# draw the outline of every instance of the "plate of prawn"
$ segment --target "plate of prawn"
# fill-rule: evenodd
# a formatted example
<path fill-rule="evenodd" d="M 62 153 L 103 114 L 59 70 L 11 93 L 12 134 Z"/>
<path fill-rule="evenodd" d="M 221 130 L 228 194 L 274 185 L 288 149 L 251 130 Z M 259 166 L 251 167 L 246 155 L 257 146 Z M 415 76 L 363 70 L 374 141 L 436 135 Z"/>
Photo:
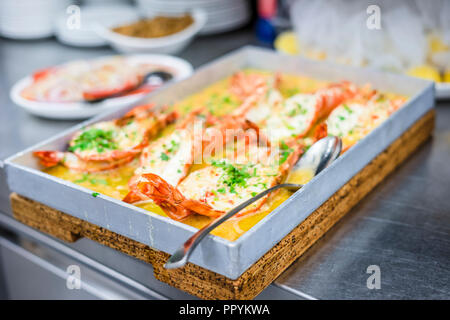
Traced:
<path fill-rule="evenodd" d="M 138 55 L 110 56 L 86 60 L 71 61 L 60 65 L 43 68 L 20 80 L 11 88 L 10 95 L 12 101 L 31 114 L 52 119 L 81 119 L 88 118 L 106 111 L 134 104 L 145 95 L 159 88 L 161 84 L 151 83 L 141 83 L 145 75 L 153 71 L 163 71 L 173 75 L 173 81 L 178 81 L 192 75 L 193 67 L 185 60 L 167 55 L 151 54 L 140 54 Z M 118 95 L 95 103 L 90 103 L 89 100 L 101 99 L 111 95 Z"/>

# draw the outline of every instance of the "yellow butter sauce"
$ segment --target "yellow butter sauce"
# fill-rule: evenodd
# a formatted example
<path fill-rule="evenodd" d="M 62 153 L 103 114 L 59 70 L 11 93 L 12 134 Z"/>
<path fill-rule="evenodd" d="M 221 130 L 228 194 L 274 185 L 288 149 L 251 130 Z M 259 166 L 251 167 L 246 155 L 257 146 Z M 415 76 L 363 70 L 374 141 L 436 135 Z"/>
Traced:
<path fill-rule="evenodd" d="M 46 169 L 44 171 L 49 174 L 65 180 L 70 181 L 96 192 L 118 199 L 123 199 L 127 194 L 129 190 L 128 187 L 128 182 L 138 165 L 137 159 L 131 163 L 112 170 L 104 171 L 106 172 L 92 173 L 88 174 L 72 171 L 61 165 Z"/>
<path fill-rule="evenodd" d="M 96 192 L 118 199 L 123 199 L 129 190 L 128 183 L 139 163 L 138 158 L 132 162 L 119 168 L 105 172 L 86 174 L 74 172 L 61 165 L 44 170 L 49 174 L 73 182 Z M 172 106 L 183 115 L 202 106 L 214 115 L 219 116 L 227 114 L 242 103 L 239 99 L 230 92 L 230 77 L 229 77 L 211 85 L 200 92 L 192 95 Z M 292 193 L 286 190 L 282 189 L 272 196 L 257 213 L 239 218 L 229 220 L 214 230 L 213 234 L 232 241 L 238 238 L 285 201 Z M 279 88 L 281 93 L 286 97 L 303 92 L 310 92 L 327 85 L 325 82 L 301 76 L 283 74 L 282 81 Z M 201 228 L 212 220 L 208 217 L 199 215 L 192 215 L 181 222 L 197 228 Z M 305 171 L 290 173 L 289 182 L 304 184 L 312 178 L 311 172 Z M 136 205 L 155 214 L 166 216 L 162 209 L 153 203 L 140 204 Z M 170 125 L 162 131 L 161 136 L 165 136 L 174 130 L 174 125 Z M 269 76 L 274 73 L 256 70 L 244 70 L 244 72 L 258 73 Z M 195 165 L 191 168 L 191 172 L 199 169 L 203 165 Z"/>
<path fill-rule="evenodd" d="M 230 219 L 215 229 L 212 233 L 213 234 L 232 241 L 235 240 L 251 228 L 262 219 L 284 202 L 293 193 L 285 189 L 277 190 L 275 195 L 269 198 L 267 202 L 263 207 L 263 209 L 254 214 L 253 214 L 236 219 Z M 290 183 L 305 184 L 314 176 L 311 170 L 301 169 L 290 174 L 288 180 Z M 211 221 L 213 219 L 208 217 L 199 215 L 192 215 L 183 220 L 182 222 L 197 228 L 201 228 Z M 156 205 L 152 203 L 148 203 L 137 206 L 164 216 L 165 216 L 164 212 Z"/>
<path fill-rule="evenodd" d="M 106 172 L 85 174 L 72 171 L 62 166 L 58 166 L 44 170 L 49 174 L 78 184 L 91 190 L 111 197 L 117 199 L 123 199 L 129 190 L 127 183 L 132 176 L 134 171 L 138 164 L 136 160 L 119 168 Z M 254 214 L 236 219 L 231 219 L 215 229 L 212 233 L 213 234 L 232 241 L 238 238 L 285 201 L 293 192 L 281 189 L 273 196 L 269 198 L 263 209 Z M 305 184 L 314 176 L 310 170 L 303 169 L 297 171 L 291 172 L 287 180 L 291 183 Z M 211 221 L 211 218 L 199 215 L 192 215 L 183 220 L 182 222 L 197 228 L 201 228 Z M 160 207 L 153 203 L 149 203 L 139 204 L 137 206 L 151 212 L 163 216 L 167 216 Z M 195 165 L 200 167 L 202 165 Z"/>
<path fill-rule="evenodd" d="M 314 176 L 314 172 L 312 169 L 308 168 L 299 168 L 301 169 L 297 169 L 290 172 L 286 180 L 286 183 L 303 184 L 305 184 L 311 180 Z"/>

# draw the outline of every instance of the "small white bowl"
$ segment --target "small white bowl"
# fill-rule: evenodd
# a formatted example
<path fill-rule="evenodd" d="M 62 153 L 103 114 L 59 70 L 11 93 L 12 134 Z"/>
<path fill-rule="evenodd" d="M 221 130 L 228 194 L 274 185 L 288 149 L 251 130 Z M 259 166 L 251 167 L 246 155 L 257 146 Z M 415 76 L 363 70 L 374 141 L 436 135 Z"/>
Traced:
<path fill-rule="evenodd" d="M 124 53 L 149 53 L 172 54 L 178 53 L 182 50 L 192 41 L 194 37 L 202 28 L 206 24 L 207 16 L 205 12 L 201 10 L 195 10 L 190 13 L 194 21 L 190 26 L 183 30 L 174 34 L 168 36 L 156 38 L 142 38 L 126 36 L 112 31 L 112 29 L 118 25 L 107 25 L 97 24 L 96 29 L 97 33 L 109 43 L 114 48 L 118 51 Z M 131 21 L 128 23 L 132 23 L 136 21 Z"/>

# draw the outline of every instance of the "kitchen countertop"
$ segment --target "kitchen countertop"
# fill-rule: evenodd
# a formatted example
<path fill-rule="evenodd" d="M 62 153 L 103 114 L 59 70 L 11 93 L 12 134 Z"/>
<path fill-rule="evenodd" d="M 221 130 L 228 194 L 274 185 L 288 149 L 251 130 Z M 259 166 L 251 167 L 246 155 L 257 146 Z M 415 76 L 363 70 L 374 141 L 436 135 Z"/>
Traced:
<path fill-rule="evenodd" d="M 363 200 L 305 254 L 277 279 L 268 289 L 272 294 L 262 293 L 262 298 L 345 299 L 450 299 L 450 293 L 450 101 L 436 103 L 437 116 L 435 135 L 395 172 L 391 175 Z M 1 160 L 19 151 L 74 125 L 78 121 L 53 121 L 35 117 L 16 107 L 9 98 L 9 90 L 14 83 L 34 70 L 74 59 L 95 57 L 114 53 L 109 48 L 81 49 L 60 44 L 53 39 L 30 41 L 15 41 L 0 38 L 0 210 L 6 214 L 10 214 L 7 190 Z M 195 68 L 245 44 L 259 44 L 250 29 L 221 35 L 197 38 L 180 56 L 192 63 Z M 64 244 L 69 252 L 76 250 L 116 270 L 134 270 L 130 277 L 137 280 L 146 278 L 147 268 L 144 264 L 88 240 L 84 239 L 74 244 Z M 367 280 L 370 274 L 365 271 L 373 264 L 380 268 L 380 289 L 368 289 Z M 175 289 L 159 288 L 162 284 L 149 280 L 142 284 L 160 291 L 171 291 L 167 295 L 174 298 L 186 298 Z M 9 218 L 3 215 L 2 224 L 7 229 Z M 134 268 L 129 268 L 129 264 L 139 264 Z M 17 229 L 10 223 L 12 229 Z"/>

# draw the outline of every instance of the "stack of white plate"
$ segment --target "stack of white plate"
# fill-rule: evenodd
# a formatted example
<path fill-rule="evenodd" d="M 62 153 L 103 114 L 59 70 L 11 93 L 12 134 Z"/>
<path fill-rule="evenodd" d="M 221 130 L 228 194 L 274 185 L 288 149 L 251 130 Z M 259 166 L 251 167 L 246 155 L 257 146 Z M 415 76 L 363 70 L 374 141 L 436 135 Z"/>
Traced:
<path fill-rule="evenodd" d="M 52 36 L 54 29 L 54 24 L 56 16 L 62 12 L 64 12 L 71 1 L 67 0 L 0 0 L 0 35 L 10 38 L 17 39 L 34 39 Z"/>
<path fill-rule="evenodd" d="M 207 15 L 207 22 L 200 32 L 203 35 L 220 33 L 236 29 L 246 24 L 251 19 L 251 14 L 248 0 L 136 0 L 141 13 L 145 16 L 164 15 L 173 15 L 188 12 L 194 9 L 203 10 Z"/>

